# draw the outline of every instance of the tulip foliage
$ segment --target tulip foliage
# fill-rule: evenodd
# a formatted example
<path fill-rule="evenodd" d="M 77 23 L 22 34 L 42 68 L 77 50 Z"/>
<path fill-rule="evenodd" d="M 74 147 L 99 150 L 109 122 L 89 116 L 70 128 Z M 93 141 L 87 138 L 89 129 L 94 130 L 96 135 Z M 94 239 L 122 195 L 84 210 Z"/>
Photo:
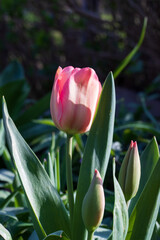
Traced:
<path fill-rule="evenodd" d="M 101 240 L 105 239 L 114 240 L 153 240 L 153 234 L 157 225 L 157 219 L 160 203 L 160 164 L 158 146 L 154 137 L 145 149 L 140 158 L 134 157 L 134 146 L 136 149 L 136 157 L 138 153 L 137 144 L 132 142 L 127 158 L 127 163 L 122 165 L 130 165 L 121 170 L 121 177 L 122 181 L 128 181 L 132 186 L 136 181 L 136 189 L 133 194 L 129 191 L 129 198 L 123 188 L 121 182 L 119 183 L 116 177 L 115 160 L 110 157 L 114 129 L 115 111 L 116 100 L 115 95 L 114 79 L 112 73 L 109 73 L 103 86 L 99 101 L 95 104 L 97 107 L 88 136 L 84 152 L 79 174 L 77 187 L 74 193 L 70 191 L 74 195 L 69 202 L 69 206 L 64 201 L 60 189 L 55 187 L 53 183 L 51 174 L 48 174 L 41 162 L 23 138 L 9 115 L 6 102 L 3 99 L 3 121 L 7 138 L 8 145 L 13 158 L 16 170 L 25 194 L 26 201 L 35 230 L 29 240 L 37 239 L 42 240 L 87 240 L 96 239 Z M 107 204 L 108 199 L 104 199 L 103 183 L 107 170 L 109 159 L 113 162 L 114 207 L 113 210 L 113 225 L 112 229 L 108 228 L 105 222 L 104 200 Z M 67 128 L 63 129 L 63 125 L 56 118 L 55 122 L 61 130 L 66 130 L 69 140 L 74 132 L 68 131 L 73 125 L 67 125 Z M 132 172 L 131 164 L 137 168 L 141 165 L 141 172 L 138 168 L 138 180 L 136 180 L 136 174 Z M 13 239 L 5 228 L 6 239 Z M 69 161 L 71 157 L 72 148 L 68 149 Z M 67 186 L 72 185 L 69 177 Z M 132 190 L 129 184 L 126 191 Z M 52 96 L 51 102 L 58 97 Z M 0 224 L 0 232 L 4 230 Z M 51 118 L 55 119 L 54 111 Z M 134 179 L 129 178 L 134 174 Z M 54 110 L 57 110 L 57 106 L 54 106 Z M 85 118 L 85 112 L 81 117 Z M 66 123 L 61 115 L 62 121 Z M 69 80 L 74 81 L 74 77 Z M 88 125 L 84 128 L 88 130 Z M 89 69 L 91 75 L 93 72 Z M 97 97 L 99 91 L 97 88 Z M 69 115 L 66 120 L 69 121 Z M 63 104 L 67 103 L 64 100 Z M 79 132 L 86 132 L 83 130 Z M 102 226 L 100 224 L 102 219 Z"/>

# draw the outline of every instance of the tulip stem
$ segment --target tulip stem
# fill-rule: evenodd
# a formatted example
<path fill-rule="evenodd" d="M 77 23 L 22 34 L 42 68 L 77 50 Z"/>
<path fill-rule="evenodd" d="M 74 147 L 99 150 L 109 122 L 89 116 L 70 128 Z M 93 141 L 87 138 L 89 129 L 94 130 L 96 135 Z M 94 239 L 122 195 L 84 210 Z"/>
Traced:
<path fill-rule="evenodd" d="M 93 238 L 93 236 L 94 232 L 90 231 L 88 231 L 88 236 L 87 240 L 92 240 Z"/>
<path fill-rule="evenodd" d="M 67 183 L 68 197 L 69 207 L 70 215 L 71 227 L 72 225 L 73 219 L 74 203 L 73 188 L 72 171 L 72 136 L 68 135 L 67 136 L 67 140 L 66 157 L 66 177 Z"/>

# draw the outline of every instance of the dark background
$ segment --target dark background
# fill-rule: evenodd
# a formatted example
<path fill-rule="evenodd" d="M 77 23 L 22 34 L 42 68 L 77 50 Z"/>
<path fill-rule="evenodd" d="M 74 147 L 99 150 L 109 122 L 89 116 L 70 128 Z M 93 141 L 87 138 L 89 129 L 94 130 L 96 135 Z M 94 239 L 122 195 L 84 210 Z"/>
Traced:
<path fill-rule="evenodd" d="M 110 70 L 114 71 L 125 57 L 133 48 L 137 44 L 142 28 L 144 17 L 148 16 L 148 24 L 145 39 L 140 49 L 127 68 L 120 75 L 116 80 L 116 86 L 124 87 L 136 91 L 141 91 L 148 87 L 155 79 L 159 79 L 160 67 L 160 0 L 151 1 L 143 0 L 114 0 L 110 1 L 106 0 L 47 0 L 43 1 L 23 0 L 1 0 L 0 5 L 0 72 L 13 60 L 18 59 L 24 67 L 26 76 L 31 86 L 31 97 L 38 98 L 51 90 L 56 69 L 59 65 L 63 67 L 70 65 L 77 67 L 83 67 L 88 66 L 94 68 L 102 83 Z"/>

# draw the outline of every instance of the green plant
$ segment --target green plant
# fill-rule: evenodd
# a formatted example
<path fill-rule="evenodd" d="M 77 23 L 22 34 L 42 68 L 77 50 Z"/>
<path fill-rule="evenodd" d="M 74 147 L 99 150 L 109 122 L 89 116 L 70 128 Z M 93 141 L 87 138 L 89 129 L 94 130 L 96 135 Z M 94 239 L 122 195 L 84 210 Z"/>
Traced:
<path fill-rule="evenodd" d="M 87 238 L 87 232 L 84 226 L 81 214 L 82 203 L 91 181 L 95 168 L 99 170 L 103 180 L 105 176 L 109 160 L 111 149 L 113 134 L 115 107 L 115 97 L 114 80 L 111 72 L 107 78 L 103 88 L 98 107 L 87 141 L 84 152 L 83 159 L 80 170 L 74 206 L 73 223 L 70 223 L 66 201 L 53 185 L 46 171 L 38 159 L 22 137 L 13 122 L 8 113 L 5 101 L 3 101 L 3 119 L 8 142 L 21 183 L 24 190 L 28 208 L 36 231 L 39 239 L 72 239 L 81 240 Z M 159 153 L 157 143 L 154 137 L 148 145 L 141 156 L 141 165 L 142 167 L 140 185 L 137 195 L 130 201 L 129 214 L 123 193 L 117 180 L 115 174 L 115 162 L 113 161 L 114 202 L 113 217 L 113 226 L 112 230 L 104 224 L 95 232 L 94 239 L 111 239 L 116 240 L 131 239 L 148 240 L 152 238 L 153 232 L 157 225 L 156 221 L 158 214 L 160 202 L 160 178 L 159 174 L 160 168 Z M 33 234 L 30 239 L 34 239 Z M 158 238 L 158 230 L 156 235 Z M 107 205 L 107 197 L 106 202 Z"/>

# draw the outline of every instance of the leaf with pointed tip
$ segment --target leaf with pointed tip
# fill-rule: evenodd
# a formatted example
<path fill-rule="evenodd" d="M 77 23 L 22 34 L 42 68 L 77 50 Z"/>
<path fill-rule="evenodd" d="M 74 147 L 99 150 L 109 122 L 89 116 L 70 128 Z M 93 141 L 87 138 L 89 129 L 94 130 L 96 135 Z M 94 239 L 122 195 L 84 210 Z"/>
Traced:
<path fill-rule="evenodd" d="M 127 234 L 126 240 L 133 240 L 137 239 L 150 240 L 152 236 L 156 221 L 160 205 L 160 160 L 159 160 L 156 165 L 147 183 L 146 184 L 144 189 L 135 207 L 134 208 L 130 217 L 128 233 Z"/>
<path fill-rule="evenodd" d="M 4 240 L 12 240 L 11 234 L 9 232 L 1 223 L 0 225 L 0 236 L 2 236 Z"/>
<path fill-rule="evenodd" d="M 136 195 L 131 201 L 129 207 L 129 213 L 131 213 L 139 198 L 145 186 L 145 185 L 151 174 L 159 159 L 159 150 L 157 142 L 155 136 L 149 143 L 143 152 L 140 158 L 141 162 L 141 176 L 140 183 L 138 191 Z"/>
<path fill-rule="evenodd" d="M 104 84 L 99 103 L 95 116 L 90 132 L 88 137 L 80 170 L 77 191 L 76 204 L 75 202 L 73 225 L 73 240 L 80 240 L 85 239 L 86 235 L 86 231 L 83 223 L 81 211 L 83 199 L 87 191 L 91 181 L 94 174 L 94 169 L 98 169 L 101 175 L 102 179 L 104 179 L 110 155 L 112 142 L 114 125 L 115 109 L 115 94 L 114 79 L 112 73 L 109 73 Z"/>
<path fill-rule="evenodd" d="M 129 218 L 128 217 L 128 211 L 125 199 L 121 188 L 115 176 L 115 160 L 113 160 L 113 174 L 114 188 L 115 198 L 113 214 L 113 233 L 112 240 L 124 240 L 127 234 Z"/>
<path fill-rule="evenodd" d="M 139 49 L 141 45 L 143 42 L 145 36 L 147 25 L 147 17 L 145 17 L 144 20 L 142 29 L 138 43 L 136 45 L 128 55 L 123 60 L 115 71 L 114 74 L 114 78 L 118 77 L 119 75 L 122 71 L 128 64 L 132 59 Z"/>
<path fill-rule="evenodd" d="M 9 115 L 5 101 L 3 101 L 3 119 L 7 138 L 9 147 L 12 154 L 24 190 L 34 225 L 36 231 L 40 239 L 42 239 L 54 231 L 62 229 L 70 236 L 70 227 L 68 214 L 60 197 L 55 189 L 51 183 L 49 178 L 47 174 L 42 165 L 36 156 L 32 151 L 18 131 L 15 125 Z"/>

